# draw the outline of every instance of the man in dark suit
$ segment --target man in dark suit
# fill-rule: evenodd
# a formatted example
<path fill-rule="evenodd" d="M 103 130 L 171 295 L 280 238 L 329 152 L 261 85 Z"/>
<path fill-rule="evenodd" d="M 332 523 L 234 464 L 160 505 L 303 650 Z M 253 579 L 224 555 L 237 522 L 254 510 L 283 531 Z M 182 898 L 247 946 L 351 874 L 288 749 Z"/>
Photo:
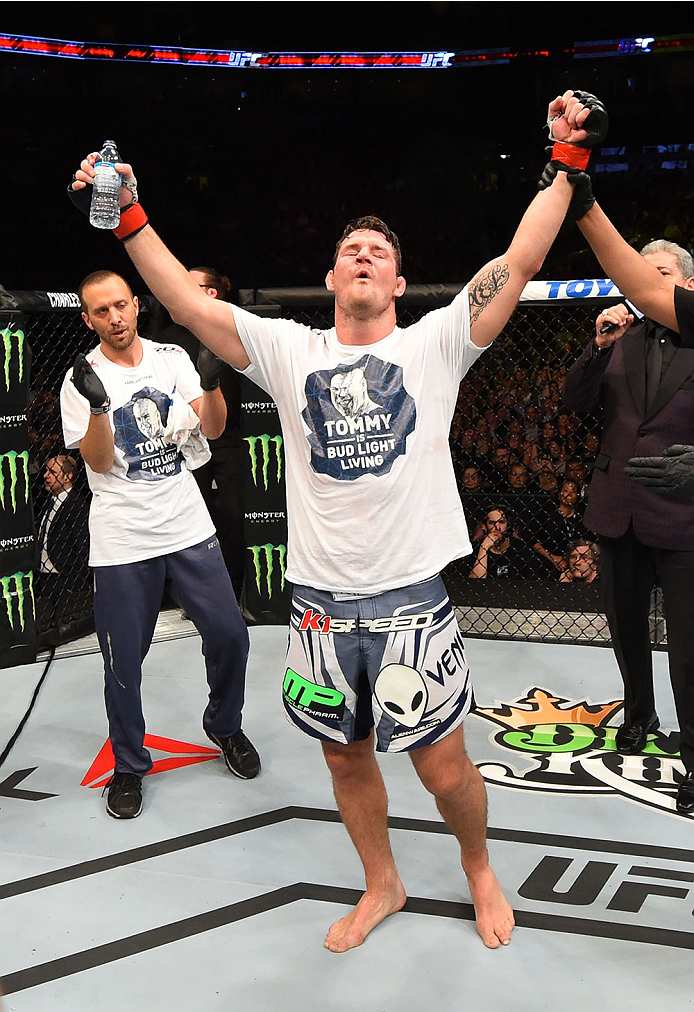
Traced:
<path fill-rule="evenodd" d="M 66 454 L 60 454 L 46 461 L 44 481 L 49 500 L 39 523 L 38 545 L 39 553 L 37 586 L 38 596 L 38 617 L 42 645 L 52 645 L 54 639 L 59 643 L 65 640 L 64 627 L 74 621 L 85 618 L 90 612 L 89 599 L 91 592 L 87 562 L 89 543 L 88 527 L 89 499 L 75 486 L 76 459 Z"/>
<path fill-rule="evenodd" d="M 568 409 L 581 413 L 604 409 L 602 442 L 593 473 L 584 520 L 586 526 L 601 536 L 601 568 L 606 596 L 606 609 L 615 652 L 624 683 L 624 723 L 617 732 L 616 747 L 624 755 L 642 752 L 648 733 L 658 727 L 654 698 L 649 625 L 650 594 L 656 581 L 662 586 L 667 624 L 670 673 L 682 740 L 681 752 L 687 776 L 678 790 L 677 806 L 680 811 L 694 810 L 694 624 L 694 502 L 662 496 L 631 480 L 624 470 L 630 457 L 661 454 L 668 445 L 685 441 L 694 431 L 694 350 L 681 347 L 678 334 L 648 318 L 636 323 L 624 304 L 602 312 L 596 320 L 596 334 L 567 375 L 563 399 Z M 694 264 L 688 252 L 663 239 L 647 245 L 640 253 L 670 285 L 694 291 Z"/>

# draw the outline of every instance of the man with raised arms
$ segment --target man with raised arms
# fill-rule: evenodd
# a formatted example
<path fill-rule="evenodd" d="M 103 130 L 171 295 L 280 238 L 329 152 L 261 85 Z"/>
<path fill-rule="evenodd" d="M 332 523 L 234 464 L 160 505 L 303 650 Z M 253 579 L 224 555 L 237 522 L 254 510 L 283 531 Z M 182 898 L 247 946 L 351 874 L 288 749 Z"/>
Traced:
<path fill-rule="evenodd" d="M 231 305 L 206 298 L 150 227 L 141 205 L 133 202 L 133 169 L 124 163 L 123 214 L 118 234 L 144 280 L 175 320 L 193 331 L 208 347 L 271 393 L 279 409 L 286 449 L 289 535 L 287 576 L 295 586 L 283 694 L 288 719 L 321 742 L 340 812 L 365 869 L 366 891 L 354 909 L 330 928 L 324 945 L 337 953 L 359 945 L 380 921 L 403 907 L 407 898 L 393 859 L 387 830 L 387 796 L 374 752 L 408 751 L 416 771 L 458 841 L 482 939 L 491 949 L 508 943 L 515 920 L 489 863 L 486 841 L 486 793 L 483 780 L 464 750 L 462 723 L 474 700 L 460 634 L 439 574 L 447 563 L 472 551 L 447 446 L 460 380 L 506 324 L 523 288 L 540 267 L 565 215 L 574 191 L 565 174 L 533 200 L 505 254 L 485 265 L 449 306 L 431 313 L 406 330 L 396 326 L 396 302 L 405 290 L 398 237 L 377 217 L 351 221 L 338 243 L 326 284 L 335 297 L 335 328 L 323 333 L 287 320 L 262 320 Z M 598 139 L 586 121 L 599 103 L 590 95 L 585 105 L 570 91 L 549 106 L 555 135 L 568 151 Z M 78 192 L 93 180 L 94 154 L 83 161 L 72 185 Z"/>

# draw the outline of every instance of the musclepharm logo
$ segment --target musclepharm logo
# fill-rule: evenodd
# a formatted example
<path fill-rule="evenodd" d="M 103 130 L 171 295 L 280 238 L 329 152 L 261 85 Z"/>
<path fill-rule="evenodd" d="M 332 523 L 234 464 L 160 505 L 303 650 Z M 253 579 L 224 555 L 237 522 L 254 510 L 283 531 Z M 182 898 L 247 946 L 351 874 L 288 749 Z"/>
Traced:
<path fill-rule="evenodd" d="M 22 632 L 25 628 L 25 613 L 26 595 L 29 593 L 32 607 L 32 615 L 35 619 L 35 602 L 33 584 L 33 572 L 26 573 L 17 572 L 8 576 L 0 577 L 0 585 L 10 625 L 14 631 L 15 625 L 15 610 L 14 605 L 15 599 L 17 604 L 17 616 Z"/>
<path fill-rule="evenodd" d="M 272 578 L 275 568 L 275 554 L 277 558 L 277 564 L 280 577 L 280 590 L 283 591 L 285 586 L 285 576 L 286 546 L 267 543 L 260 546 L 249 546 L 248 550 L 252 555 L 255 574 L 255 580 L 258 593 L 262 594 L 261 583 L 263 576 L 263 568 L 265 572 L 265 586 L 269 599 L 273 596 Z"/>
<path fill-rule="evenodd" d="M 6 488 L 6 474 L 9 479 L 9 487 L 10 499 L 13 513 L 16 512 L 16 488 L 20 469 L 23 475 L 24 491 L 24 501 L 28 504 L 29 490 L 29 454 L 27 450 L 20 452 L 11 450 L 0 454 L 0 502 L 3 510 L 7 509 L 5 496 Z"/>
<path fill-rule="evenodd" d="M 258 482 L 258 471 L 259 455 L 262 459 L 262 470 L 264 489 L 268 491 L 268 479 L 271 457 L 274 457 L 276 480 L 279 485 L 282 475 L 282 456 L 281 451 L 283 440 L 282 435 L 272 436 L 263 434 L 255 436 L 245 437 L 244 441 L 248 443 L 248 449 L 251 462 L 252 475 L 254 484 L 257 488 Z M 270 448 L 271 443 L 275 451 L 271 454 Z"/>
<path fill-rule="evenodd" d="M 19 362 L 19 381 L 21 382 L 23 378 L 24 354 L 24 343 L 25 337 L 24 333 L 21 329 L 14 331 L 6 328 L 1 331 L 3 344 L 4 356 L 4 374 L 6 391 L 10 390 L 10 368 L 13 352 L 13 344 L 16 339 Z"/>

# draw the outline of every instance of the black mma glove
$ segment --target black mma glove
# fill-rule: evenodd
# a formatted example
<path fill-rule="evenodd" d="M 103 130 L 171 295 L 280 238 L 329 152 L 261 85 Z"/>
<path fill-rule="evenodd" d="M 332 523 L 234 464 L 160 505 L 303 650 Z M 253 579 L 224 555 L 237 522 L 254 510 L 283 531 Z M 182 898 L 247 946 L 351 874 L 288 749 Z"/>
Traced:
<path fill-rule="evenodd" d="M 631 479 L 659 494 L 683 498 L 694 498 L 694 446 L 689 445 L 675 444 L 666 449 L 662 456 L 631 458 L 624 470 Z"/>
<path fill-rule="evenodd" d="M 220 379 L 225 363 L 220 359 L 208 348 L 203 346 L 199 353 L 197 361 L 197 369 L 203 391 L 213 391 L 219 387 Z"/>
<path fill-rule="evenodd" d="M 575 90 L 574 95 L 583 105 L 591 110 L 582 127 L 588 134 L 583 141 L 576 142 L 576 146 L 591 149 L 598 144 L 602 143 L 606 137 L 609 124 L 608 114 L 602 102 L 593 94 L 585 91 Z"/>
<path fill-rule="evenodd" d="M 110 408 L 110 400 L 101 381 L 94 371 L 84 354 L 80 353 L 75 358 L 71 380 L 79 393 L 89 401 L 92 414 L 97 415 L 106 413 Z"/>

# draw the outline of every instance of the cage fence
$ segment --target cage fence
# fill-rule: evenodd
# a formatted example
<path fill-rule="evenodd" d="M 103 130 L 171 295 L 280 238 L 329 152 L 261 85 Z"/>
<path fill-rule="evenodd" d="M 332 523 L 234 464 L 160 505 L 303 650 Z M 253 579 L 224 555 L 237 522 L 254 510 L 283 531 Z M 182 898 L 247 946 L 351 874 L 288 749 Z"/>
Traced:
<path fill-rule="evenodd" d="M 581 520 L 593 464 L 599 450 L 601 422 L 599 414 L 579 417 L 563 409 L 560 390 L 566 373 L 593 334 L 595 318 L 605 300 L 580 298 L 551 303 L 521 302 L 501 334 L 462 381 L 449 437 L 453 465 L 470 532 L 473 554 L 453 561 L 443 574 L 463 632 L 477 637 L 605 645 L 611 642 L 602 604 L 598 538 L 584 527 Z M 7 293 L 25 313 L 27 339 L 32 351 L 30 402 L 30 473 L 37 530 L 51 498 L 44 479 L 49 462 L 68 453 L 63 445 L 59 401 L 61 384 L 78 351 L 86 351 L 93 343 L 76 306 L 53 308 L 46 299 L 28 299 L 28 293 Z M 91 582 L 76 542 L 86 536 L 77 523 L 64 533 L 74 592 L 39 606 L 40 632 L 50 637 L 50 629 L 91 617 Z M 241 305 L 274 304 L 279 314 L 318 330 L 333 326 L 329 295 L 313 288 L 240 292 Z M 405 328 L 431 309 L 448 302 L 459 286 L 419 286 L 403 300 L 398 313 L 398 325 Z M 651 612 L 652 646 L 667 645 L 660 592 L 655 590 Z M 155 300 L 145 297 L 140 333 L 156 339 L 161 320 Z M 89 495 L 84 468 L 75 452 L 75 483 L 85 500 Z"/>

